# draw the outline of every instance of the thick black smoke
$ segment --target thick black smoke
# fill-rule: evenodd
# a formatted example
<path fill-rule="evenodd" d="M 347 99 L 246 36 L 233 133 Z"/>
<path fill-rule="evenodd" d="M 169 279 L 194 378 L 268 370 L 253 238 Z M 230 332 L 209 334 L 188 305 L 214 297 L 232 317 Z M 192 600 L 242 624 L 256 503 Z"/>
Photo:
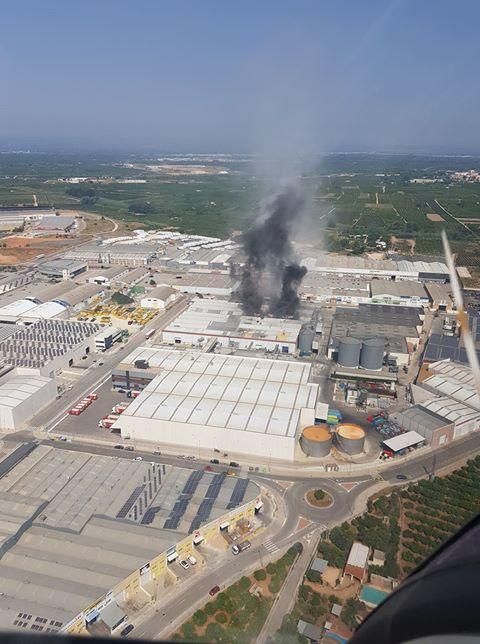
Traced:
<path fill-rule="evenodd" d="M 304 209 L 304 198 L 295 188 L 289 187 L 275 197 L 267 207 L 263 216 L 243 235 L 242 240 L 246 258 L 239 293 L 244 312 L 248 315 L 254 315 L 262 312 L 266 295 L 270 296 L 270 312 L 276 315 L 294 316 L 297 312 L 299 301 L 297 293 L 298 287 L 307 270 L 292 261 L 293 249 L 290 239 L 292 229 Z M 272 284 L 271 293 L 265 293 L 265 279 L 267 275 Z"/>
<path fill-rule="evenodd" d="M 306 266 L 301 266 L 297 263 L 293 263 L 286 266 L 283 271 L 282 280 L 282 289 L 279 298 L 271 303 L 270 312 L 277 317 L 290 317 L 295 316 L 300 302 L 297 291 L 300 284 L 307 271 Z"/>

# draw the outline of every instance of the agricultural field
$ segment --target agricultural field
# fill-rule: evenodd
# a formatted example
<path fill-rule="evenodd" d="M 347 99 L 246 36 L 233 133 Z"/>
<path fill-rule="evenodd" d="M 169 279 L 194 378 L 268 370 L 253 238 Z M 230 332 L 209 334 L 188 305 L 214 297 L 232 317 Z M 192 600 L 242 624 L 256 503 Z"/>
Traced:
<path fill-rule="evenodd" d="M 423 481 L 409 487 L 401 493 L 401 534 L 399 560 L 403 574 L 410 572 L 413 568 L 427 557 L 443 542 L 462 526 L 480 512 L 480 456 L 468 462 L 464 467 L 443 478 L 437 478 L 431 482 Z"/>
<path fill-rule="evenodd" d="M 455 251 L 461 252 L 460 260 L 466 265 L 476 265 L 479 255 L 480 225 L 480 184 L 452 183 L 449 179 L 448 170 L 480 169 L 480 160 L 475 158 L 434 157 L 345 154 L 318 158 L 299 179 L 307 196 L 306 218 L 299 233 L 329 250 L 360 254 L 375 247 L 375 240 L 380 237 L 395 249 L 416 254 L 438 254 L 442 252 L 440 233 L 445 226 Z M 84 210 L 151 228 L 157 227 L 223 237 L 248 226 L 255 217 L 262 199 L 268 194 L 272 184 L 257 176 L 253 160 L 240 163 L 233 158 L 219 164 L 228 167 L 228 174 L 182 175 L 176 176 L 149 171 L 148 166 L 154 159 L 139 155 L 65 155 L 42 154 L 20 155 L 3 155 L 0 179 L 0 206 L 32 203 L 34 193 L 40 203 L 52 205 L 56 208 Z M 112 177 L 112 182 L 70 185 L 57 180 L 73 176 Z M 141 180 L 146 183 L 117 183 L 124 179 Z M 418 179 L 434 180 L 436 183 L 410 183 Z"/>

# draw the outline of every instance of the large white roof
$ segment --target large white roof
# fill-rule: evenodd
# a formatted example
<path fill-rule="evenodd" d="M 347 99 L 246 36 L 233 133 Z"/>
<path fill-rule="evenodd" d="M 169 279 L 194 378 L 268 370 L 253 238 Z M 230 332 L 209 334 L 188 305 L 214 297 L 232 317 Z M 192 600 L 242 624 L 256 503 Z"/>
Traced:
<path fill-rule="evenodd" d="M 209 299 L 195 299 L 186 310 L 179 315 L 164 331 L 174 333 L 182 333 L 211 336 L 222 336 L 255 340 L 266 340 L 278 342 L 296 342 L 302 325 L 298 320 L 253 316 L 244 316 L 240 305 L 236 303 Z"/>
<path fill-rule="evenodd" d="M 382 442 L 388 448 L 395 452 L 417 445 L 420 443 L 425 441 L 425 438 L 418 433 L 414 431 L 408 431 L 404 433 Z"/>
<path fill-rule="evenodd" d="M 32 299 L 22 299 L 12 302 L 0 308 L 0 318 L 8 317 L 12 317 L 19 316 L 37 307 L 39 305 Z"/>
<path fill-rule="evenodd" d="M 13 408 L 19 405 L 51 382 L 50 378 L 37 375 L 33 375 L 23 376 L 19 375 L 9 379 L 0 385 L 0 408 L 3 407 Z"/>
<path fill-rule="evenodd" d="M 46 302 L 35 307 L 35 308 L 28 311 L 20 317 L 40 319 L 50 319 L 56 317 L 56 316 L 65 312 L 67 307 L 63 305 L 58 302 L 53 301 L 51 302 Z"/>
<path fill-rule="evenodd" d="M 301 408 L 315 408 L 318 385 L 308 383 L 310 367 L 307 363 L 207 354 L 192 351 L 180 352 L 154 349 L 149 351 L 141 348 L 129 356 L 128 361 L 143 358 L 149 360 L 149 366 L 159 368 L 159 373 L 129 406 L 122 416 L 122 423 L 127 417 L 144 418 L 271 434 L 291 437 L 296 434 Z"/>

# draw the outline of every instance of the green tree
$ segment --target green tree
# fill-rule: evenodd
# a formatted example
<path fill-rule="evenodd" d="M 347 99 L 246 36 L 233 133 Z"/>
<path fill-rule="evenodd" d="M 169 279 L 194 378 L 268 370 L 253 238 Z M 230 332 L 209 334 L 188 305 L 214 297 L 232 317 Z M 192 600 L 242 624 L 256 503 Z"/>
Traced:
<path fill-rule="evenodd" d="M 259 569 L 254 572 L 254 578 L 258 581 L 263 581 L 266 579 L 267 575 L 266 571 L 263 569 Z"/>
<path fill-rule="evenodd" d="M 314 492 L 314 496 L 316 500 L 320 501 L 324 499 L 326 497 L 326 493 L 321 489 L 316 489 Z"/>
<path fill-rule="evenodd" d="M 205 624 L 207 620 L 207 616 L 203 610 L 197 610 L 193 615 L 192 620 L 196 625 L 201 626 Z"/>
<path fill-rule="evenodd" d="M 131 304 L 135 301 L 133 299 L 126 295 L 117 291 L 112 294 L 111 299 L 115 304 L 120 305 L 126 305 Z"/>
<path fill-rule="evenodd" d="M 215 618 L 217 622 L 222 624 L 226 624 L 228 620 L 227 616 L 224 612 L 220 612 L 216 614 Z"/>
<path fill-rule="evenodd" d="M 239 585 L 242 590 L 248 590 L 251 586 L 251 582 L 249 578 L 245 576 L 244 576 L 238 581 Z"/>

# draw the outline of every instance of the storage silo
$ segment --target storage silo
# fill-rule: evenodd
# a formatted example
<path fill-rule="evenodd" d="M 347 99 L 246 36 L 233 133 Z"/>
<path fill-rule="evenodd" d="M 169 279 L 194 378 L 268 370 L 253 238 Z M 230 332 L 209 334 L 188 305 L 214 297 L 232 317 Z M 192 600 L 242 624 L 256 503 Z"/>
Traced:
<path fill-rule="evenodd" d="M 315 331 L 313 327 L 309 325 L 304 325 L 301 329 L 299 335 L 298 342 L 299 352 L 302 354 L 311 354 L 312 350 L 312 346 L 315 335 Z"/>
<path fill-rule="evenodd" d="M 321 425 L 314 425 L 306 427 L 303 431 L 300 440 L 300 444 L 303 450 L 306 455 L 319 458 L 328 456 L 330 452 L 332 443 L 332 435 L 327 426 L 323 424 Z"/>
<path fill-rule="evenodd" d="M 347 454 L 352 455 L 361 454 L 364 450 L 365 432 L 361 426 L 354 424 L 345 423 L 338 425 L 336 436 L 336 442 L 339 449 Z"/>
<path fill-rule="evenodd" d="M 360 366 L 365 369 L 372 370 L 381 370 L 383 363 L 383 359 L 385 351 L 385 343 L 384 339 L 378 338 L 372 338 L 363 340 L 360 357 Z"/>
<path fill-rule="evenodd" d="M 362 343 L 358 339 L 348 336 L 340 339 L 338 349 L 337 363 L 342 366 L 347 367 L 358 367 L 360 354 Z"/>

